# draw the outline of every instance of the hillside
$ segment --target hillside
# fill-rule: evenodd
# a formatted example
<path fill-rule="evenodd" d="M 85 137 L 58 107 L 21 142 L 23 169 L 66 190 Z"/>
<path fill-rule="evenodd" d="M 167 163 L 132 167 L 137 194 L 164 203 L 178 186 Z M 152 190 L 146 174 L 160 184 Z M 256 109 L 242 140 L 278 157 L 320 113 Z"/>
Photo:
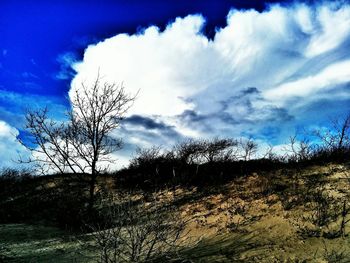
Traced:
<path fill-rule="evenodd" d="M 343 164 L 309 165 L 304 167 L 284 168 L 266 172 L 255 172 L 235 178 L 223 184 L 214 186 L 181 186 L 160 189 L 156 192 L 144 191 L 135 189 L 132 193 L 118 189 L 114 176 L 101 177 L 98 182 L 99 189 L 121 198 L 128 196 L 135 201 L 144 198 L 147 206 L 154 200 L 163 205 L 171 205 L 177 208 L 178 215 L 187 222 L 179 251 L 175 261 L 180 259 L 186 262 L 350 262 L 350 239 L 348 234 L 350 230 L 349 200 L 350 192 L 349 182 L 350 170 L 349 163 Z M 26 179 L 8 186 L 1 194 L 0 262 L 95 262 L 97 252 L 86 248 L 86 243 L 94 242 L 92 234 L 82 234 L 78 231 L 61 230 L 63 225 L 69 222 L 78 223 L 76 215 L 80 213 L 81 197 L 84 193 L 80 184 L 70 178 L 48 177 Z M 171 262 L 171 258 L 155 258 L 154 261 Z"/>

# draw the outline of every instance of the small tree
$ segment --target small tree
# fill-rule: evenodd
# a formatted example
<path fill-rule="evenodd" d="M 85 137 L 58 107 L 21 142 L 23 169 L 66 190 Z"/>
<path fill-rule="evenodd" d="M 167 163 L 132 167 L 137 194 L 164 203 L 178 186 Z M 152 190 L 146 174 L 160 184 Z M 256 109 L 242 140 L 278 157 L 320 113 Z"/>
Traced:
<path fill-rule="evenodd" d="M 331 120 L 331 125 L 330 129 L 322 130 L 316 130 L 312 133 L 321 140 L 323 144 L 325 149 L 331 152 L 335 152 L 339 153 L 343 152 L 350 147 L 350 113 L 345 116 L 341 117 Z"/>
<path fill-rule="evenodd" d="M 188 139 L 186 140 L 181 142 L 175 145 L 173 149 L 174 154 L 179 161 L 183 164 L 187 165 L 191 165 L 197 162 L 198 164 L 198 159 L 200 159 L 202 153 L 205 149 L 205 145 L 203 141 L 201 140 Z"/>
<path fill-rule="evenodd" d="M 241 139 L 239 142 L 239 145 L 241 149 L 241 155 L 240 157 L 245 161 L 249 161 L 256 153 L 258 149 L 258 144 L 251 139 L 250 138 L 246 140 Z"/>
<path fill-rule="evenodd" d="M 202 139 L 196 140 L 190 139 L 177 144 L 174 148 L 175 156 L 184 163 L 188 164 L 192 164 L 197 163 L 197 164 L 206 162 L 211 163 L 217 161 L 226 161 L 230 159 L 235 158 L 236 153 L 233 148 L 238 146 L 238 142 L 236 140 L 228 138 L 226 139 L 215 138 L 211 140 L 206 140 Z"/>
<path fill-rule="evenodd" d="M 302 139 L 298 141 L 296 135 L 289 137 L 289 145 L 283 149 L 286 152 L 285 157 L 285 159 L 291 162 L 303 162 L 311 159 L 313 155 L 314 151 L 314 149 L 310 143 L 307 139 Z"/>
<path fill-rule="evenodd" d="M 213 138 L 215 139 L 211 140 L 204 141 L 204 148 L 205 148 L 202 154 L 209 164 L 215 161 L 227 161 L 236 158 L 236 152 L 234 152 L 234 147 L 238 147 L 238 141 L 237 141 L 233 139 L 225 139 Z"/>
<path fill-rule="evenodd" d="M 110 136 L 113 131 L 118 127 L 124 115 L 133 103 L 135 96 L 131 96 L 126 93 L 123 86 L 112 84 L 106 82 L 102 83 L 99 74 L 93 84 L 88 86 L 83 83 L 75 91 L 71 98 L 71 108 L 67 113 L 67 121 L 63 122 L 59 122 L 49 119 L 47 108 L 36 110 L 29 110 L 26 115 L 26 128 L 29 133 L 32 140 L 28 143 L 24 144 L 32 153 L 32 157 L 24 162 L 36 163 L 36 167 L 44 173 L 52 172 L 65 173 L 72 173 L 77 175 L 83 180 L 89 182 L 89 211 L 91 211 L 94 201 L 94 195 L 96 183 L 96 179 L 111 161 L 111 153 L 122 148 L 122 141 Z"/>
<path fill-rule="evenodd" d="M 121 203 L 115 203 L 112 197 L 108 197 L 106 201 L 108 205 L 102 212 L 103 220 L 97 223 L 86 225 L 91 234 L 93 243 L 81 240 L 84 245 L 88 248 L 92 245 L 93 251 L 98 253 L 98 257 L 97 262 L 104 263 L 109 263 L 148 262 L 153 262 L 152 260 L 159 258 L 173 259 L 178 256 L 177 253 L 184 241 L 189 241 L 189 237 L 188 233 L 185 229 L 188 221 L 183 219 L 175 207 L 164 204 L 156 200 L 156 196 L 151 202 L 145 202 L 145 198 L 137 199 L 133 198 L 132 195 L 126 195 L 125 201 Z"/>

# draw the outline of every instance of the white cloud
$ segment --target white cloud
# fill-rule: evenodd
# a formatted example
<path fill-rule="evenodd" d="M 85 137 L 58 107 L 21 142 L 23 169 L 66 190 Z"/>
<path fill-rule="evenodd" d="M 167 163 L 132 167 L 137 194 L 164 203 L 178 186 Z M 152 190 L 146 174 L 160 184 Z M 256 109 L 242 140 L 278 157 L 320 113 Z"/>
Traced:
<path fill-rule="evenodd" d="M 325 90 L 333 89 L 335 87 L 340 84 L 350 82 L 350 59 L 342 62 L 332 64 L 316 74 L 290 82 L 284 83 L 281 85 L 269 90 L 265 92 L 265 96 L 274 100 L 278 103 L 283 104 L 284 100 L 289 98 L 296 97 L 301 97 L 307 99 L 309 95 L 313 95 Z"/>
<path fill-rule="evenodd" d="M 14 128 L 10 126 L 6 123 L 2 121 L 0 121 L 0 137 L 3 138 L 10 138 L 17 135 L 18 133 L 18 131 Z"/>
<path fill-rule="evenodd" d="M 313 28 L 314 31 L 310 43 L 307 48 L 306 53 L 307 56 L 315 56 L 335 48 L 345 40 L 349 36 L 350 30 L 350 8 L 349 6 L 334 10 L 335 6 L 324 6 L 319 9 L 317 13 L 317 17 L 318 27 Z"/>
<path fill-rule="evenodd" d="M 145 30 L 143 34 L 130 36 L 122 34 L 106 40 L 94 46 L 89 46 L 86 51 L 84 57 L 84 62 L 74 66 L 79 74 L 73 79 L 72 87 L 79 86 L 81 82 L 95 77 L 99 67 L 101 73 L 106 80 L 119 83 L 124 81 L 127 88 L 131 93 L 135 93 L 140 90 L 137 102 L 133 108 L 133 113 L 173 115 L 178 114 L 190 106 L 179 97 L 187 97 L 194 94 L 197 90 L 202 88 L 198 84 L 197 77 L 193 75 L 197 70 L 188 71 L 188 67 L 192 67 L 199 51 L 208 45 L 208 41 L 203 35 L 196 35 L 204 21 L 200 16 L 192 16 L 185 19 L 177 19 L 174 24 L 168 26 L 165 32 L 161 32 L 155 27 L 151 27 Z"/>
<path fill-rule="evenodd" d="M 226 136 L 240 136 L 244 133 L 258 134 L 261 129 L 271 126 L 281 129 L 288 127 L 288 130 L 299 124 L 290 124 L 293 115 L 298 115 L 300 108 L 304 111 L 320 100 L 341 100 L 340 95 L 349 91 L 343 87 L 350 81 L 350 53 L 348 49 L 350 38 L 350 5 L 323 2 L 323 4 L 312 6 L 297 4 L 289 7 L 273 6 L 261 13 L 254 10 L 231 10 L 227 17 L 227 25 L 217 31 L 212 41 L 201 33 L 206 20 L 200 15 L 190 15 L 184 18 L 178 18 L 162 32 L 155 26 L 147 28 L 142 32 L 134 35 L 120 34 L 90 46 L 85 51 L 83 61 L 73 64 L 77 74 L 73 80 L 70 94 L 84 81 L 88 82 L 97 75 L 98 68 L 106 81 L 119 83 L 123 82 L 128 92 L 135 93 L 140 90 L 138 97 L 127 116 L 136 115 L 157 119 L 172 127 L 180 136 L 209 137 L 217 135 Z M 165 136 L 161 141 L 153 134 L 145 134 L 146 127 L 142 127 L 138 134 L 133 126 L 134 131 L 129 134 L 129 141 L 155 144 L 166 139 L 171 142 L 179 138 L 172 136 Z M 279 143 L 284 142 L 286 131 L 279 131 Z M 290 102 L 296 99 L 304 103 L 296 104 Z M 299 115 L 298 121 L 306 122 Z M 157 137 L 162 137 L 160 128 Z"/>
<path fill-rule="evenodd" d="M 17 165 L 15 161 L 18 161 L 20 155 L 28 157 L 28 153 L 24 147 L 16 140 L 16 135 L 17 137 L 19 133 L 18 130 L 13 127 L 12 127 L 5 122 L 0 120 L 0 151 L 1 155 L 0 162 L 0 168 L 7 167 L 16 167 Z"/>

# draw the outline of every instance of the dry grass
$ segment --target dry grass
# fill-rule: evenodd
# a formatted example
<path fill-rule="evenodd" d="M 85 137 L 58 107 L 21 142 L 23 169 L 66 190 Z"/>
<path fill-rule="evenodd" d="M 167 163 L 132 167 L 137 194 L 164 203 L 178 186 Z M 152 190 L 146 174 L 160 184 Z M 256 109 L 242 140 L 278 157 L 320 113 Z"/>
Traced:
<path fill-rule="evenodd" d="M 341 220 L 340 216 L 324 227 L 316 227 L 309 219 L 309 215 L 313 214 L 314 202 L 312 198 L 314 191 L 319 188 L 336 203 L 345 200 L 350 207 L 350 168 L 344 165 L 311 166 L 302 170 L 281 170 L 266 174 L 256 173 L 243 178 L 239 178 L 225 185 L 217 187 L 163 190 L 157 193 L 156 197 L 159 202 L 176 205 L 180 210 L 181 217 L 186 220 L 191 219 L 186 229 L 191 237 L 182 252 L 183 256 L 189 258 L 194 262 L 350 262 L 350 237 L 328 237 L 327 233 L 339 228 Z M 54 251 L 47 254 L 55 256 L 56 262 L 70 262 L 61 260 L 57 251 L 71 251 L 77 244 L 71 241 L 67 242 L 57 235 L 51 243 L 33 234 L 37 231 L 17 230 L 15 225 L 0 227 L 0 254 L 17 262 L 16 259 L 41 258 L 34 255 L 40 251 Z M 115 186 L 113 180 L 109 177 L 100 179 L 99 183 L 114 192 Z M 15 233 L 18 231 L 26 232 L 28 236 L 34 235 L 26 246 Z M 318 235 L 314 236 L 308 235 L 311 229 L 317 229 Z M 4 237 L 3 233 L 13 233 L 5 236 L 12 236 L 12 241 L 8 243 L 8 237 Z M 345 233 L 350 233 L 350 222 L 345 229 Z M 51 262 L 46 260 L 51 256 L 47 256 L 40 262 Z M 54 187 L 51 182 L 45 187 Z M 70 254 L 64 252 L 65 257 Z M 66 248 L 56 249 L 61 246 Z"/>

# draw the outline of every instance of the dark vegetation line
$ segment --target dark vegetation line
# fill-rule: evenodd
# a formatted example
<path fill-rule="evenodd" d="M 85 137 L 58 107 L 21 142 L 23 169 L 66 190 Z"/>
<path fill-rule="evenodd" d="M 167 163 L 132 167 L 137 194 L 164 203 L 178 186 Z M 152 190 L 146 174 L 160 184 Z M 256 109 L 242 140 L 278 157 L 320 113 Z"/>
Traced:
<path fill-rule="evenodd" d="M 314 164 L 324 164 L 332 162 L 339 163 L 343 163 L 349 160 L 350 154 L 350 141 L 349 137 L 350 129 L 350 116 L 341 121 L 340 133 L 328 131 L 323 133 L 319 132 L 316 133 L 321 140 L 320 144 L 310 144 L 306 139 L 298 142 L 295 137 L 290 137 L 290 144 L 285 148 L 286 155 L 279 155 L 273 152 L 273 148 L 269 149 L 262 158 L 253 159 L 258 149 L 258 145 L 254 141 L 250 140 L 221 139 L 217 138 L 210 140 L 189 140 L 176 144 L 172 150 L 166 151 L 158 147 L 146 149 L 139 149 L 136 155 L 131 161 L 129 167 L 113 173 L 120 187 L 132 188 L 136 187 L 153 190 L 159 188 L 179 185 L 186 186 L 194 185 L 199 186 L 221 184 L 229 181 L 236 177 L 242 176 L 260 171 L 270 171 L 283 168 L 301 167 Z"/>
<path fill-rule="evenodd" d="M 258 145 L 250 140 L 219 139 L 207 140 L 189 140 L 176 144 L 170 151 L 163 151 L 159 148 L 139 149 L 136 155 L 131 161 L 129 167 L 115 172 L 100 174 L 101 180 L 112 180 L 118 191 L 131 192 L 135 191 L 152 192 L 164 189 L 174 189 L 179 186 L 184 187 L 193 187 L 220 186 L 237 178 L 257 172 L 269 172 L 281 169 L 300 169 L 312 165 L 321 165 L 329 163 L 346 163 L 350 160 L 349 117 L 340 124 L 347 129 L 340 129 L 343 133 L 329 133 L 319 134 L 323 142 L 330 142 L 317 145 L 310 145 L 304 141 L 296 143 L 295 138 L 291 138 L 288 155 L 280 156 L 273 153 L 273 149 L 269 150 L 263 158 L 251 159 L 257 150 Z M 35 176 L 26 170 L 2 169 L 0 176 L 0 223 L 31 222 L 45 221 L 69 229 L 80 229 L 83 221 L 87 221 L 87 217 L 92 218 L 96 216 L 86 215 L 89 198 L 89 182 L 80 180 L 80 175 L 66 173 L 42 176 Z M 96 195 L 96 200 L 107 191 L 100 182 Z M 97 217 L 92 220 L 101 220 Z"/>

